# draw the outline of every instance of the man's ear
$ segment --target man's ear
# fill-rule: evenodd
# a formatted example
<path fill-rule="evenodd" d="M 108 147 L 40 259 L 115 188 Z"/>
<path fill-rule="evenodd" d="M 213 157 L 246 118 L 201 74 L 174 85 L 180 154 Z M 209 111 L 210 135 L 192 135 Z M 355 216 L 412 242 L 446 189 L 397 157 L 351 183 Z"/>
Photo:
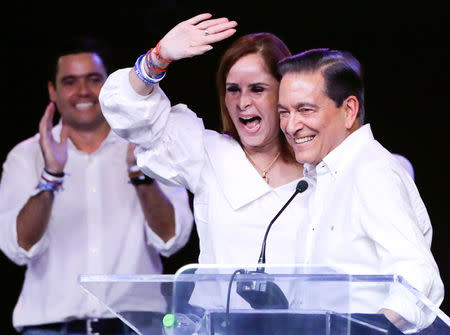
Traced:
<path fill-rule="evenodd" d="M 51 101 L 55 103 L 56 101 L 56 90 L 54 85 L 50 80 L 48 83 L 48 90 L 50 102 Z"/>
<path fill-rule="evenodd" d="M 359 103 L 358 99 L 354 96 L 350 96 L 344 100 L 343 105 L 345 113 L 345 125 L 347 129 L 351 129 L 354 127 L 356 118 L 357 118 L 359 107 Z"/>

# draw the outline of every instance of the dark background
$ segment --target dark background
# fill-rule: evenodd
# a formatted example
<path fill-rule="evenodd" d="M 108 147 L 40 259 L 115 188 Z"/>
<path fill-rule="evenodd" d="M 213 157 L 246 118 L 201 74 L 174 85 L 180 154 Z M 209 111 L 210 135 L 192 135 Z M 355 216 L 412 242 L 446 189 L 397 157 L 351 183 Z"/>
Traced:
<path fill-rule="evenodd" d="M 434 229 L 432 250 L 440 269 L 446 288 L 450 280 L 448 221 L 448 195 L 449 177 L 445 165 L 449 141 L 447 137 L 449 67 L 449 17 L 443 3 L 430 1 L 419 3 L 400 1 L 265 1 L 212 1 L 148 0 L 139 2 L 66 1 L 56 4 L 5 1 L 0 5 L 1 21 L 2 124 L 0 155 L 2 163 L 12 146 L 37 133 L 39 120 L 48 102 L 46 83 L 46 62 L 50 51 L 70 35 L 88 34 L 105 39 L 109 44 L 113 53 L 112 69 L 133 65 L 137 57 L 155 45 L 162 36 L 176 23 L 203 12 L 210 12 L 217 17 L 226 16 L 239 22 L 238 33 L 229 40 L 218 43 L 207 55 L 174 63 L 161 85 L 174 103 L 183 102 L 203 117 L 207 128 L 218 129 L 218 108 L 214 78 L 220 55 L 232 40 L 246 33 L 268 31 L 276 34 L 285 41 L 293 54 L 316 46 L 350 50 L 361 62 L 365 70 L 367 117 L 378 140 L 389 150 L 406 156 L 415 168 L 417 186 L 427 207 Z M 0 332 L 12 335 L 11 314 L 22 284 L 24 269 L 13 264 L 0 253 L 3 292 L 0 307 Z M 195 262 L 199 250 L 195 231 L 188 246 L 176 255 L 164 261 L 167 273 L 172 273 L 183 264 Z M 448 294 L 441 307 L 446 313 L 450 313 Z"/>

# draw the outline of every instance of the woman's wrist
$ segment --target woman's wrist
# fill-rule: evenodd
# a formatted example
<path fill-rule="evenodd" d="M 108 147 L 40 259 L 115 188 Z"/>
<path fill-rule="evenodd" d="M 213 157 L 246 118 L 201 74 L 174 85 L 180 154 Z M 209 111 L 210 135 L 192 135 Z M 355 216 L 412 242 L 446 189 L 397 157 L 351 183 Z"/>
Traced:
<path fill-rule="evenodd" d="M 161 42 L 160 40 L 152 51 L 154 58 L 154 60 L 158 62 L 162 66 L 165 68 L 167 68 L 172 62 L 172 60 L 167 58 L 161 51 Z"/>
<path fill-rule="evenodd" d="M 148 75 L 153 78 L 157 78 L 167 71 L 169 65 L 170 64 L 160 60 L 161 59 L 157 57 L 155 50 L 155 48 L 153 48 L 146 54 L 145 61 L 145 69 Z"/>
<path fill-rule="evenodd" d="M 137 60 L 134 67 L 134 71 L 136 75 L 141 81 L 150 86 L 153 86 L 157 84 L 163 79 L 165 75 L 165 71 L 161 72 L 159 75 L 152 77 L 148 72 L 145 59 L 147 55 L 148 54 L 142 54 Z"/>

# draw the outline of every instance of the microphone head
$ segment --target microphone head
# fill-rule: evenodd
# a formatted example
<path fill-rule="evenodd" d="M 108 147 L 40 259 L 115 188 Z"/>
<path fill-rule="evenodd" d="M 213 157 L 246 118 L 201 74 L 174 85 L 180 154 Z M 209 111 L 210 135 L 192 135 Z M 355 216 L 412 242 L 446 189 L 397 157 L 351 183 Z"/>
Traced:
<path fill-rule="evenodd" d="M 303 179 L 299 181 L 296 187 L 296 191 L 300 193 L 304 192 L 308 187 L 308 184 L 306 180 Z"/>

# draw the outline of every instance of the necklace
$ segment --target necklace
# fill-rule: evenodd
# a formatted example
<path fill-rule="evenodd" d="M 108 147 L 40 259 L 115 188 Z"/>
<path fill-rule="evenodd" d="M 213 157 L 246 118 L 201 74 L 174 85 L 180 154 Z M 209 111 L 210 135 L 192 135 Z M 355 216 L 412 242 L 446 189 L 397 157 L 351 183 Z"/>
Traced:
<path fill-rule="evenodd" d="M 247 157 L 254 166 L 257 169 L 262 171 L 262 177 L 268 184 L 269 182 L 269 180 L 267 175 L 270 170 L 279 157 L 281 153 L 282 152 L 278 152 L 277 154 L 268 166 L 264 169 L 259 168 L 251 158 L 245 148 L 243 148 L 244 151 Z"/>

